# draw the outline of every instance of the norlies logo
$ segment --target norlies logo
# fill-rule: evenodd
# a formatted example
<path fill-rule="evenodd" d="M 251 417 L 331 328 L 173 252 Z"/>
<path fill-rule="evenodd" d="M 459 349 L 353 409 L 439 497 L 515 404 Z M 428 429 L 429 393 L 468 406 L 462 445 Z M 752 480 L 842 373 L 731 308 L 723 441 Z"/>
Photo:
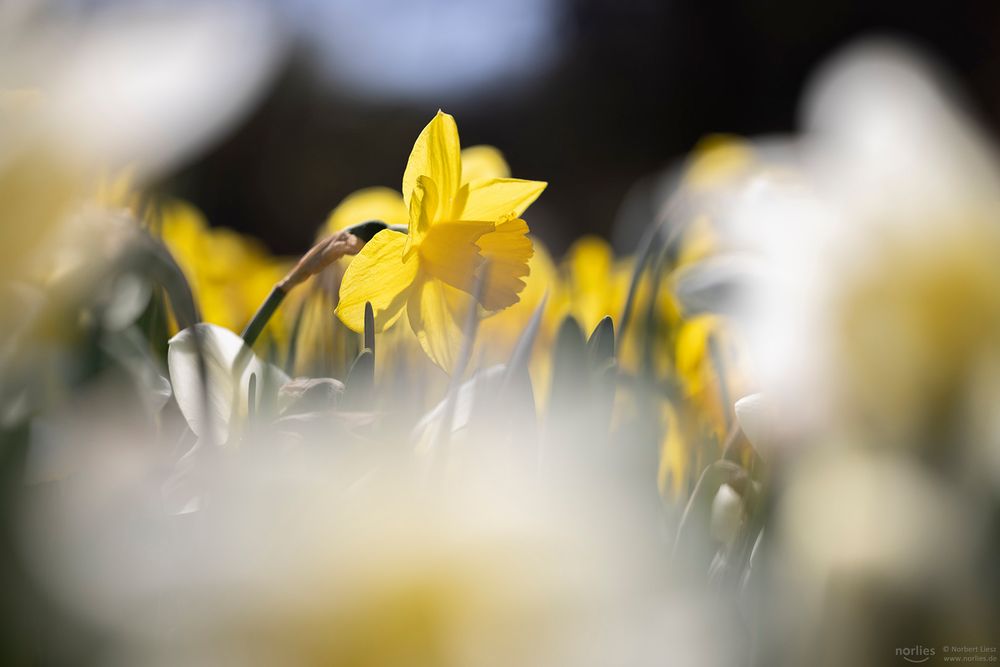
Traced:
<path fill-rule="evenodd" d="M 931 657 L 935 655 L 935 649 L 925 647 L 921 645 L 910 647 L 896 648 L 895 655 L 901 657 L 908 662 L 917 664 L 927 662 Z"/>

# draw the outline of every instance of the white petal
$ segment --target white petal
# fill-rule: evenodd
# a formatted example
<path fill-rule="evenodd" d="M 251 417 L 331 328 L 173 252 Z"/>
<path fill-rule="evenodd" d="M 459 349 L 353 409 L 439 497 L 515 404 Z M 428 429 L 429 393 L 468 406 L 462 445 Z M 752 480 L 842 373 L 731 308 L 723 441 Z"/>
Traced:
<path fill-rule="evenodd" d="M 153 358 L 146 341 L 134 326 L 110 335 L 101 348 L 110 356 L 116 360 L 129 375 L 137 388 L 141 389 L 140 398 L 151 415 L 158 414 L 171 397 L 171 384 L 162 374 L 162 365 Z"/>
<path fill-rule="evenodd" d="M 769 409 L 762 393 L 754 393 L 739 399 L 734 405 L 736 416 L 740 426 L 747 438 L 759 451 L 761 447 L 767 447 L 771 434 Z"/>
<path fill-rule="evenodd" d="M 725 544 L 730 544 L 736 537 L 741 524 L 744 518 L 743 503 L 741 496 L 728 484 L 721 484 L 711 506 L 710 531 L 713 538 Z"/>
<path fill-rule="evenodd" d="M 257 11 L 254 3 L 202 2 L 198 3 L 156 3 L 156 9 L 114 3 L 89 17 L 90 21 L 64 22 L 54 19 L 32 28 L 19 44 L 24 62 L 46 93 L 44 129 L 53 133 L 52 141 L 83 160 L 93 159 L 114 169 L 132 164 L 138 176 L 161 173 L 188 159 L 210 141 L 226 131 L 256 99 L 278 64 L 283 44 L 266 10 Z"/>
<path fill-rule="evenodd" d="M 498 391 L 506 370 L 506 366 L 498 364 L 479 371 L 459 387 L 452 417 L 451 430 L 454 434 L 469 425 L 476 397 L 482 392 L 489 394 Z M 418 452 L 430 451 L 441 429 L 446 427 L 444 422 L 448 400 L 447 396 L 415 425 L 412 436 Z"/>
<path fill-rule="evenodd" d="M 731 252 L 707 258 L 696 263 L 682 267 L 674 274 L 674 292 L 687 316 L 705 312 L 739 313 L 739 306 L 747 300 L 747 289 L 753 289 L 762 278 L 766 269 L 761 265 L 761 261 L 748 253 Z"/>
<path fill-rule="evenodd" d="M 194 332 L 191 328 L 185 329 L 169 341 L 168 366 L 177 402 L 192 431 L 201 438 L 207 437 L 216 444 L 224 443 L 228 439 L 230 422 L 235 408 L 244 414 L 247 409 L 249 377 L 256 373 L 261 388 L 266 377 L 268 386 L 275 388 L 288 381 L 288 376 L 275 366 L 261 362 L 237 335 L 227 329 L 212 324 L 200 324 L 195 326 L 200 335 L 206 370 L 207 392 L 207 412 L 204 407 Z"/>

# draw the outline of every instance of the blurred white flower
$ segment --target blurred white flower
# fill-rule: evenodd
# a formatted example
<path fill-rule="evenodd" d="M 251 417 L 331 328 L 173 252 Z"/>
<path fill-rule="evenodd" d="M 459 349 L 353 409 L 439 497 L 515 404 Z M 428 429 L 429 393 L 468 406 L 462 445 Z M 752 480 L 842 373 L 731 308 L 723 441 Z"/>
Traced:
<path fill-rule="evenodd" d="M 774 416 L 764 396 L 758 392 L 741 398 L 736 401 L 734 406 L 736 417 L 740 427 L 748 439 L 755 448 L 760 450 L 771 445 Z"/>
<path fill-rule="evenodd" d="M 747 437 L 769 455 L 773 504 L 764 561 L 772 579 L 762 596 L 767 640 L 789 665 L 809 662 L 822 653 L 831 664 L 882 664 L 891 632 L 883 619 L 887 610 L 902 610 L 891 627 L 911 630 L 991 627 L 993 610 L 980 605 L 988 517 L 1000 480 L 1000 430 L 995 416 L 1000 394 L 1000 172 L 995 148 L 950 96 L 938 71 L 907 48 L 886 42 L 869 42 L 849 49 L 819 72 L 805 100 L 803 134 L 794 138 L 763 141 L 770 165 L 740 188 L 724 219 L 734 247 L 763 259 L 740 306 L 753 348 L 761 393 L 737 401 L 736 416 Z M 772 456 L 790 443 L 803 444 L 790 456 Z"/>
<path fill-rule="evenodd" d="M 133 188 L 189 159 L 233 125 L 262 91 L 281 55 L 283 42 L 259 3 L 217 0 L 177 3 L 97 3 L 88 8 L 68 8 L 65 3 L 42 0 L 15 0 L 0 7 L 0 339 L 19 315 L 9 285 L 15 281 L 46 283 L 56 274 L 88 264 L 94 274 L 104 270 L 110 244 L 124 238 L 107 209 L 125 205 L 121 202 L 99 201 L 101 185 L 128 170 Z"/>
<path fill-rule="evenodd" d="M 63 159 L 113 171 L 131 165 L 143 176 L 175 167 L 233 124 L 263 89 L 280 57 L 283 43 L 263 3 L 204 0 L 182 3 L 110 3 L 83 13 L 60 11 L 59 3 L 38 1 L 32 11 L 0 16 L 4 38 L 0 46 L 0 88 L 32 89 L 37 97 L 28 124 L 12 132 L 40 141 L 59 152 Z"/>
<path fill-rule="evenodd" d="M 535 477 L 476 465 L 455 469 L 427 484 L 406 449 L 390 450 L 382 443 L 310 442 L 292 451 L 276 446 L 249 448 L 200 468 L 198 476 L 206 492 L 197 510 L 175 515 L 167 511 L 160 491 L 168 473 L 151 455 L 144 467 L 133 443 L 104 441 L 102 463 L 116 446 L 131 452 L 106 471 L 95 465 L 74 476 L 48 503 L 34 503 L 27 543 L 36 573 L 64 608 L 102 629 L 108 640 L 108 657 L 122 664 L 298 664 L 587 667 L 619 664 L 654 667 L 670 656 L 672 665 L 731 665 L 727 623 L 707 620 L 714 607 L 683 592 L 668 594 L 655 532 L 629 494 L 611 484 L 543 483 Z"/>
<path fill-rule="evenodd" d="M 958 438 L 956 418 L 967 404 L 1000 400 L 1000 394 L 971 396 L 973 371 L 1000 358 L 1000 171 L 992 145 L 947 95 L 933 68 L 901 46 L 877 42 L 861 45 L 834 59 L 817 77 L 805 102 L 805 132 L 794 141 L 772 141 L 762 144 L 779 168 L 765 171 L 742 189 L 727 217 L 727 228 L 742 247 L 758 253 L 768 270 L 754 276 L 755 294 L 742 302 L 762 385 L 785 429 L 815 436 L 833 430 L 885 446 L 920 446 L 946 432 Z"/>
<path fill-rule="evenodd" d="M 745 515 L 742 498 L 729 484 L 722 484 L 712 502 L 710 521 L 710 533 L 714 539 L 726 545 L 731 544 L 736 537 L 741 524 L 745 519 Z"/>
<path fill-rule="evenodd" d="M 225 328 L 209 324 L 200 324 L 193 328 L 185 329 L 170 340 L 168 352 L 168 367 L 173 390 L 179 407 L 192 431 L 200 438 L 206 438 L 213 444 L 224 444 L 229 442 L 234 421 L 245 417 L 249 411 L 249 390 L 251 375 L 256 376 L 256 399 L 265 405 L 267 400 L 274 401 L 280 387 L 289 381 L 289 377 L 278 367 L 261 361 L 246 345 L 239 336 Z M 201 369 L 203 362 L 205 374 L 203 379 Z"/>

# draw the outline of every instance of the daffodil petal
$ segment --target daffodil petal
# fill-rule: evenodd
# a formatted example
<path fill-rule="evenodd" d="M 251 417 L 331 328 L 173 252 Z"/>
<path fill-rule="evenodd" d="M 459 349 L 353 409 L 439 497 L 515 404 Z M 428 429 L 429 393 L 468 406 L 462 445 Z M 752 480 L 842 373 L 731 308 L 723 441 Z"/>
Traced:
<path fill-rule="evenodd" d="M 506 178 L 494 178 L 469 185 L 469 194 L 462 213 L 464 219 L 501 221 L 520 217 L 527 208 L 537 199 L 547 186 L 546 182 Z"/>
<path fill-rule="evenodd" d="M 413 147 L 403 176 L 402 191 L 405 203 L 409 208 L 411 195 L 415 188 L 418 176 L 426 176 L 432 179 L 437 186 L 439 199 L 438 203 L 442 210 L 450 210 L 451 203 L 461 184 L 461 153 L 457 126 L 453 117 L 439 110 L 435 116 L 419 135 Z"/>
<path fill-rule="evenodd" d="M 608 243 L 599 237 L 588 235 L 575 241 L 566 254 L 564 262 L 569 278 L 568 285 L 571 291 L 572 311 L 586 330 L 591 330 L 603 316 L 611 314 L 616 316 L 619 311 L 612 286 L 614 263 L 613 251 Z"/>
<path fill-rule="evenodd" d="M 495 147 L 488 145 L 477 145 L 461 150 L 462 172 L 462 180 L 466 183 L 476 183 L 480 181 L 497 178 L 510 178 L 510 169 L 501 152 Z"/>
<path fill-rule="evenodd" d="M 339 301 L 336 313 L 343 323 L 356 332 L 363 332 L 365 303 L 371 302 L 374 314 L 376 332 L 380 332 L 395 322 L 402 313 L 411 286 L 417 274 L 418 262 L 415 257 L 404 262 L 403 252 L 408 236 L 392 230 L 383 230 L 376 234 L 350 263 L 341 284 Z"/>
<path fill-rule="evenodd" d="M 456 221 L 439 223 L 430 228 L 419 248 L 422 269 L 431 276 L 445 282 L 455 288 L 468 292 L 472 292 L 476 279 L 476 273 L 483 261 L 477 241 L 486 234 L 494 232 L 493 222 Z"/>
<path fill-rule="evenodd" d="M 410 324 L 421 346 L 430 359 L 446 372 L 450 373 L 460 352 L 463 340 L 462 324 L 468 311 L 473 304 L 471 296 L 429 276 L 421 275 L 413 286 L 407 305 L 407 311 Z"/>
<path fill-rule="evenodd" d="M 694 317 L 686 320 L 677 334 L 676 351 L 676 363 L 677 373 L 694 394 L 702 389 L 707 382 L 706 377 L 709 360 L 709 339 L 718 327 L 718 320 L 714 315 L 707 314 Z"/>
<path fill-rule="evenodd" d="M 409 203 L 409 212 L 408 235 L 404 248 L 403 259 L 409 259 L 412 249 L 419 245 L 433 222 L 438 203 L 438 192 L 436 184 L 430 177 L 422 175 L 417 178 Z"/>
<path fill-rule="evenodd" d="M 207 263 L 200 261 L 207 253 L 209 231 L 208 224 L 201 212 L 186 202 L 179 200 L 169 200 L 163 204 L 160 216 L 160 237 L 180 266 L 187 280 L 195 288 L 196 296 L 201 299 L 198 287 L 200 269 Z"/>
<path fill-rule="evenodd" d="M 380 220 L 389 225 L 407 225 L 409 217 L 408 210 L 399 192 L 385 187 L 372 187 L 356 191 L 344 198 L 330 214 L 320 232 L 321 237 L 329 235 L 353 225 L 371 220 Z"/>
<path fill-rule="evenodd" d="M 575 241 L 566 254 L 566 261 L 574 284 L 578 286 L 584 291 L 596 291 L 607 287 L 608 278 L 611 273 L 614 261 L 613 252 L 609 244 L 602 238 L 588 234 Z"/>
<path fill-rule="evenodd" d="M 486 283 L 481 302 L 485 309 L 495 311 L 508 307 L 518 302 L 520 292 L 525 288 L 525 283 L 522 279 L 530 274 L 529 261 L 533 254 L 532 242 L 527 236 L 529 228 L 523 219 L 515 219 L 496 224 L 495 231 L 483 235 L 477 243 L 488 263 Z"/>
<path fill-rule="evenodd" d="M 749 441 L 759 452 L 770 444 L 772 430 L 771 425 L 773 421 L 769 404 L 762 393 L 755 393 L 743 397 L 735 402 L 734 408 L 738 423 Z"/>

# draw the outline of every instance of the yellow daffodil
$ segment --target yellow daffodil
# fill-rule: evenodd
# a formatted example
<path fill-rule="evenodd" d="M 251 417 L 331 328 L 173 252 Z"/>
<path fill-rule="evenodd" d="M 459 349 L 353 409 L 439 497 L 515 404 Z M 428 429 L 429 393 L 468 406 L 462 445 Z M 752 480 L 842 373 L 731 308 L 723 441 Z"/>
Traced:
<path fill-rule="evenodd" d="M 329 319 L 329 311 L 335 307 L 343 275 L 353 256 L 343 258 L 312 279 L 307 289 L 292 292 L 286 309 L 302 319 L 297 326 L 297 350 L 295 370 L 297 374 L 316 374 L 336 376 L 343 373 L 352 358 L 344 334 L 346 330 L 337 319 Z M 361 223 L 374 220 L 381 221 L 392 227 L 406 227 L 409 215 L 401 193 L 388 187 L 378 186 L 361 189 L 346 196 L 331 212 L 317 234 L 317 238 L 324 238 Z M 429 378 L 434 374 L 426 372 L 431 364 L 409 327 L 391 327 L 379 341 L 379 362 L 376 366 L 377 377 L 391 380 L 399 374 Z M 509 178 L 510 170 L 500 151 L 493 146 L 479 145 L 464 148 L 461 153 L 463 179 L 469 182 L 494 178 Z M 535 278 L 538 248 L 529 263 L 531 278 L 517 306 L 503 311 L 506 320 L 527 309 L 529 318 L 538 300 L 533 298 L 532 283 Z M 481 329 L 480 339 L 493 335 Z M 484 326 L 498 318 L 492 317 L 484 321 Z"/>
<path fill-rule="evenodd" d="M 395 322 L 406 311 L 410 325 L 427 355 L 446 371 L 451 369 L 462 340 L 462 325 L 469 308 L 476 306 L 471 297 L 484 265 L 488 266 L 480 304 L 486 311 L 497 311 L 517 303 L 529 271 L 528 262 L 533 252 L 527 225 L 520 215 L 542 193 L 547 183 L 500 177 L 469 179 L 463 170 L 458 131 L 453 117 L 440 111 L 418 136 L 404 172 L 402 194 L 408 213 L 408 234 L 386 229 L 378 233 L 351 263 L 342 282 L 337 314 L 346 325 L 357 332 L 362 330 L 366 301 L 373 305 L 376 332 Z"/>

